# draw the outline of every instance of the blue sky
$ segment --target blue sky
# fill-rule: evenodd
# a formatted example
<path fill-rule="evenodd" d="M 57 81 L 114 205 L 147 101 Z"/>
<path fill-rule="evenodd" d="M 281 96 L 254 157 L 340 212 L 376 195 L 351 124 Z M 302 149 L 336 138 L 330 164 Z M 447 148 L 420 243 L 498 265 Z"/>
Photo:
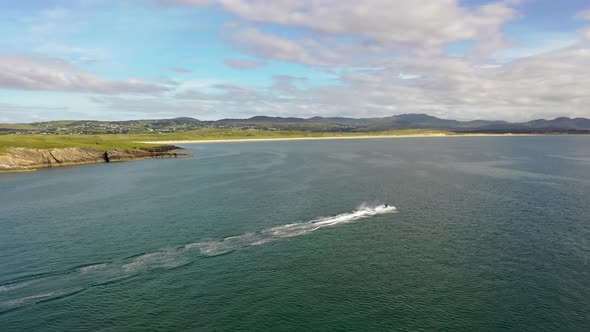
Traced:
<path fill-rule="evenodd" d="M 265 115 L 310 117 L 318 115 L 362 117 L 417 112 L 458 119 L 502 119 L 518 121 L 541 117 L 576 116 L 590 117 L 590 81 L 585 74 L 590 64 L 590 4 L 586 1 L 513 0 L 493 1 L 419 0 L 415 1 L 385 0 L 350 1 L 344 0 L 169 0 L 109 1 L 87 0 L 55 1 L 0 1 L 0 122 L 25 122 L 64 119 L 89 119 L 114 120 L 187 116 L 203 119 Z"/>

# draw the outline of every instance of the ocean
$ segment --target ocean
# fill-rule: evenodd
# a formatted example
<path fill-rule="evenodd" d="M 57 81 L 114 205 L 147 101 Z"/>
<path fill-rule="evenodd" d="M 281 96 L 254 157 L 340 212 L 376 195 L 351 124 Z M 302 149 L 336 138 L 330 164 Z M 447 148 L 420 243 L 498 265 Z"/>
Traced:
<path fill-rule="evenodd" d="M 516 137 L 387 138 L 375 139 L 223 143 L 184 145 L 195 158 L 153 160 L 40 170 L 32 173 L 0 174 L 0 331 L 270 331 L 590 331 L 590 136 Z"/>

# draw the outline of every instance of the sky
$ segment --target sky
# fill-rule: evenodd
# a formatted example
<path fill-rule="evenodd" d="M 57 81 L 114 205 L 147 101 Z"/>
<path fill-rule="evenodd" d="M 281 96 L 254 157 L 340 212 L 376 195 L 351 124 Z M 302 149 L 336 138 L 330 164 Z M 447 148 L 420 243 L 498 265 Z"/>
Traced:
<path fill-rule="evenodd" d="M 0 0 L 0 124 L 70 119 L 113 120 L 167 118 L 188 116 L 203 120 L 250 117 L 259 115 L 309 117 L 317 116 L 380 117 L 406 113 L 425 113 L 439 117 L 463 120 L 483 119 L 517 121 L 564 116 L 590 118 L 590 2 L 586 0 L 511 0 L 497 1 L 475 0 L 245 0 Z"/>

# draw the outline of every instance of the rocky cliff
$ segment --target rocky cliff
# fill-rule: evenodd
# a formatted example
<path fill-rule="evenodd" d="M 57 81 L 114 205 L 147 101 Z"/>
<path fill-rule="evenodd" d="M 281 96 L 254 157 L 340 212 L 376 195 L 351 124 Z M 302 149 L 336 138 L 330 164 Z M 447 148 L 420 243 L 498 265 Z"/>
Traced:
<path fill-rule="evenodd" d="M 76 147 L 66 148 L 41 149 L 23 148 L 16 147 L 8 148 L 6 152 L 0 154 L 0 171 L 34 170 L 40 168 L 68 166 L 93 163 L 112 162 L 151 158 L 178 158 L 190 156 L 186 154 L 181 154 L 173 152 L 180 148 L 169 145 L 140 150 L 121 150 L 115 149 L 106 151 L 97 149 Z"/>

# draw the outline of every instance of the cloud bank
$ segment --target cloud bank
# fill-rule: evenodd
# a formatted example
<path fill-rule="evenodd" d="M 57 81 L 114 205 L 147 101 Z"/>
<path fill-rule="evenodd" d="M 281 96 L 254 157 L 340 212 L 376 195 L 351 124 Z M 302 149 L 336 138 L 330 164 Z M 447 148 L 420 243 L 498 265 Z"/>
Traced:
<path fill-rule="evenodd" d="M 160 4 L 159 10 L 180 13 L 218 13 L 225 21 L 214 31 L 186 29 L 187 35 L 168 37 L 183 40 L 182 58 L 199 57 L 208 44 L 192 45 L 190 39 L 201 32 L 221 44 L 224 51 L 217 59 L 219 77 L 203 76 L 203 65 L 187 62 L 167 63 L 158 82 L 139 79 L 112 79 L 83 69 L 84 62 L 71 62 L 48 56 L 18 55 L 0 55 L 0 89 L 77 92 L 96 95 L 90 101 L 106 111 L 149 116 L 156 114 L 182 114 L 207 119 L 264 115 L 312 117 L 316 115 L 361 117 L 384 116 L 401 113 L 422 112 L 441 117 L 463 119 L 501 119 L 519 121 L 542 117 L 577 116 L 590 117 L 590 79 L 586 72 L 590 65 L 590 8 L 583 8 L 560 19 L 576 25 L 567 35 L 568 43 L 559 43 L 536 52 L 524 52 L 520 43 L 530 37 L 508 33 L 510 24 L 524 20 L 535 2 L 512 0 L 477 2 L 453 0 L 365 0 L 153 0 Z M 76 14 L 68 10 L 52 10 L 41 16 L 64 25 L 64 17 Z M 152 55 L 145 52 L 133 61 L 150 61 Z M 59 54 L 65 48 L 37 48 Z M 70 52 L 88 49 L 75 46 L 66 49 Z M 174 82 L 167 78 L 168 73 L 174 75 Z M 35 26 L 44 24 L 37 18 Z M 195 21 L 188 22 L 192 26 L 201 22 Z M 514 55 L 507 59 L 506 52 Z"/>
<path fill-rule="evenodd" d="M 137 79 L 115 80 L 104 79 L 92 73 L 77 68 L 63 60 L 22 55 L 0 55 L 0 88 L 5 89 L 83 92 L 106 94 L 143 93 L 156 93 L 168 90 L 165 86 Z"/>

